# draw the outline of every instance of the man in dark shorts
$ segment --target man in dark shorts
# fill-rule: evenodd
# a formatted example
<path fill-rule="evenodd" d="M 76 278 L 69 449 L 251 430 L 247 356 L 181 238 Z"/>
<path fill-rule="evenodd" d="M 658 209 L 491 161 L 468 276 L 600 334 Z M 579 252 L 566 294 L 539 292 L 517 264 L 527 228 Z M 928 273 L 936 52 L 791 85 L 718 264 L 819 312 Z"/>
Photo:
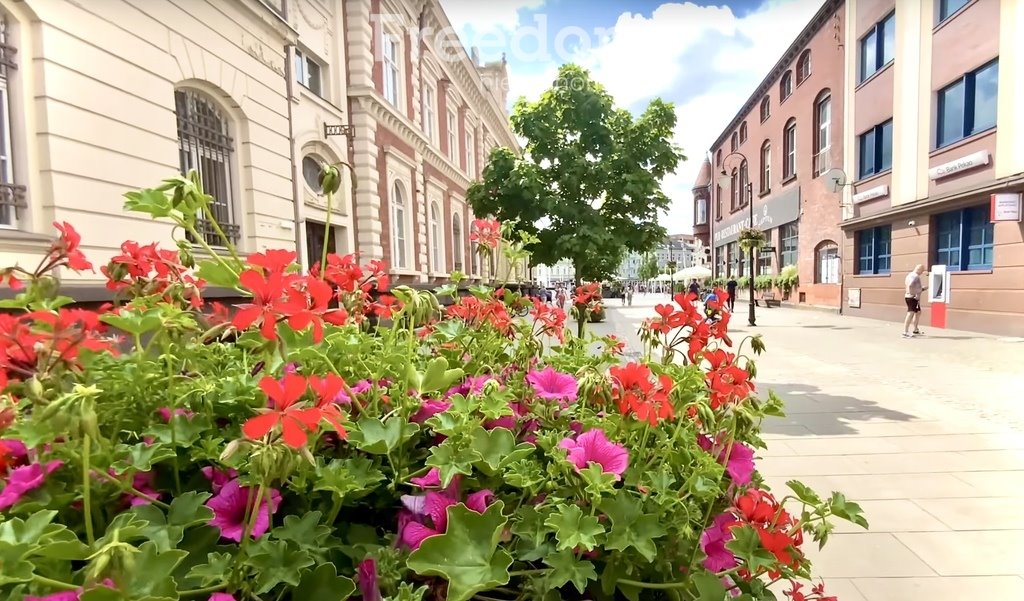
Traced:
<path fill-rule="evenodd" d="M 921 277 L 924 272 L 924 266 L 919 264 L 905 277 L 905 299 L 907 310 L 904 326 L 903 338 L 910 338 L 924 333 L 919 330 L 919 321 L 921 309 L 920 302 L 920 298 L 924 288 Z"/>
<path fill-rule="evenodd" d="M 730 312 L 733 311 L 735 303 L 735 299 L 738 286 L 738 282 L 736 281 L 735 277 L 730 277 L 729 281 L 727 282 L 726 287 L 728 295 L 728 302 L 727 302 Z"/>

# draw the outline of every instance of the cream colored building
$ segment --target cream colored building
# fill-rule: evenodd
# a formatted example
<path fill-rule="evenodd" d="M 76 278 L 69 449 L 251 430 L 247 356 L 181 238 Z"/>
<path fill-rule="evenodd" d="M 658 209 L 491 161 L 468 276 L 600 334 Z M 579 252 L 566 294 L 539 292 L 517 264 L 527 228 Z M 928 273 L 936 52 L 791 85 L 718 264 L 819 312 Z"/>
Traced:
<path fill-rule="evenodd" d="M 503 278 L 506 269 L 480 260 L 469 238 L 474 216 L 466 201 L 466 190 L 481 174 L 486 157 L 494 146 L 519 147 L 508 126 L 507 103 L 508 77 L 504 61 L 481 66 L 475 52 L 466 52 L 437 0 L 346 0 L 349 71 L 349 106 L 356 131 L 354 161 L 357 178 L 355 229 L 359 248 L 367 257 L 384 258 L 400 281 L 419 282 L 442 280 L 451 271 L 461 271 L 476 280 L 488 279 L 493 271 Z"/>

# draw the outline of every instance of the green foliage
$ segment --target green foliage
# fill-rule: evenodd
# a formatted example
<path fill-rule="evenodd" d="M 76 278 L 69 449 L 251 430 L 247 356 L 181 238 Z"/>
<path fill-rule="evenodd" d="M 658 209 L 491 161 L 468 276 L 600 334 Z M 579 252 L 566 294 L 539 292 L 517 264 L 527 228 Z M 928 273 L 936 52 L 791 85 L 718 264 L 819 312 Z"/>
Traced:
<path fill-rule="evenodd" d="M 640 280 L 646 281 L 653 280 L 660 274 L 658 264 L 656 258 L 652 255 L 647 255 L 637 272 Z"/>
<path fill-rule="evenodd" d="M 774 279 L 775 286 L 782 290 L 787 295 L 795 288 L 799 285 L 799 275 L 798 268 L 792 265 L 788 265 L 783 267 L 779 275 Z"/>
<path fill-rule="evenodd" d="M 515 105 L 511 121 L 514 132 L 526 141 L 523 158 L 503 147 L 492 151 L 481 181 L 473 185 L 466 195 L 476 214 L 493 215 L 536 237 L 537 242 L 529 246 L 535 263 L 554 264 L 562 258 L 573 261 L 578 279 L 602 281 L 615 273 L 626 251 L 648 252 L 664 239 L 665 229 L 658 224 L 659 214 L 669 208 L 670 200 L 660 187 L 664 176 L 674 172 L 683 155 L 671 142 L 676 119 L 672 105 L 656 99 L 637 117 L 614 105 L 613 99 L 586 70 L 568 63 L 561 68 L 557 79 L 536 103 L 520 99 Z"/>
<path fill-rule="evenodd" d="M 755 289 L 761 291 L 767 291 L 772 289 L 774 285 L 774 277 L 770 275 L 760 275 L 755 278 Z"/>

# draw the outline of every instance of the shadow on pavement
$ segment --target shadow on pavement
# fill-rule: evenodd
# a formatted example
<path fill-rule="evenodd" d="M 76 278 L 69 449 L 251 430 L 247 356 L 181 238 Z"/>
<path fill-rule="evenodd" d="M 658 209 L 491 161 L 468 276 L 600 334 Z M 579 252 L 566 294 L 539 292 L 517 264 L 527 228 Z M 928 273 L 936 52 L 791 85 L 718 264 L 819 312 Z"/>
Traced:
<path fill-rule="evenodd" d="M 848 396 L 827 394 L 817 387 L 803 384 L 758 382 L 758 389 L 765 395 L 770 389 L 785 402 L 786 418 L 773 418 L 766 421 L 763 432 L 767 434 L 776 434 L 806 436 L 825 436 L 858 434 L 857 422 L 907 422 L 917 420 L 918 416 L 882 407 L 875 402 Z"/>

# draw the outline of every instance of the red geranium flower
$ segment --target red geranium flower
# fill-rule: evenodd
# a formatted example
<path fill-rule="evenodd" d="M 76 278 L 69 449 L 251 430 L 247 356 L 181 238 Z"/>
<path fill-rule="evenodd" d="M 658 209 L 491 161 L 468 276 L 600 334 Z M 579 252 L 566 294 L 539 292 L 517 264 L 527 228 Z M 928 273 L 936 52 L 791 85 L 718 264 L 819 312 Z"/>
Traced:
<path fill-rule="evenodd" d="M 279 426 L 285 443 L 294 448 L 300 448 L 308 442 L 308 433 L 316 431 L 323 416 L 322 410 L 318 408 L 305 408 L 295 405 L 307 390 L 308 384 L 306 377 L 295 374 L 286 374 L 281 381 L 269 376 L 262 378 L 258 385 L 272 402 L 272 408 L 260 415 L 248 419 L 243 426 L 243 433 L 250 439 L 260 439 Z"/>

